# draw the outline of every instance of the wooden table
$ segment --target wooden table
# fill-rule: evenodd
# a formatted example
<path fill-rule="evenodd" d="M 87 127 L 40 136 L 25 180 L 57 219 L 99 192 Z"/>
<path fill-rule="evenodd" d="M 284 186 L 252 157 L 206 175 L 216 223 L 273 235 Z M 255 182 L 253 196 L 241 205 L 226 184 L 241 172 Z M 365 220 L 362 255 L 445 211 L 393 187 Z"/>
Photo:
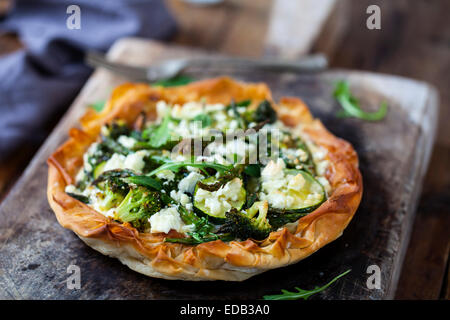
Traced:
<path fill-rule="evenodd" d="M 322 34 L 315 40 L 314 51 L 326 52 L 330 58 L 331 66 L 375 71 L 411 77 L 430 82 L 440 90 L 441 99 L 440 126 L 429 170 L 426 177 L 409 248 L 406 255 L 396 297 L 400 299 L 450 299 L 450 289 L 448 259 L 449 255 L 450 205 L 450 172 L 446 166 L 450 161 L 450 128 L 447 124 L 450 119 L 450 94 L 447 90 L 450 82 L 450 26 L 447 20 L 447 13 L 450 9 L 450 2 L 443 0 L 410 2 L 406 0 L 387 1 L 375 0 L 342 0 L 331 14 Z M 270 32 L 269 17 L 273 19 L 272 0 L 229 0 L 224 5 L 202 8 L 188 6 L 176 0 L 166 0 L 180 24 L 180 31 L 172 42 L 232 54 L 257 57 L 267 53 L 264 35 Z M 38 146 L 29 146 L 24 148 L 0 166 L 0 201 L 20 175 Z M 364 26 L 367 18 L 366 9 L 371 4 L 380 5 L 382 12 L 382 30 L 369 30 Z M 0 54 L 10 52 L 21 46 L 16 37 L 0 36 Z"/>

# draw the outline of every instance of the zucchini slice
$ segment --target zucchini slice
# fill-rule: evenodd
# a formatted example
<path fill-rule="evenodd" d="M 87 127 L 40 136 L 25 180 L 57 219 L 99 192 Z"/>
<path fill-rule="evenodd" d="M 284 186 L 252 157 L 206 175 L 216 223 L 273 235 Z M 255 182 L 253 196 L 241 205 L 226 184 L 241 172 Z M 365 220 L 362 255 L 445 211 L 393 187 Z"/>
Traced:
<path fill-rule="evenodd" d="M 103 170 L 105 166 L 107 161 L 104 161 L 102 162 L 96 166 L 93 172 L 93 175 L 94 179 L 97 179 L 104 170 Z"/>
<path fill-rule="evenodd" d="M 246 201 L 246 191 L 243 185 L 243 181 L 239 178 L 234 178 L 215 191 L 210 191 L 200 188 L 198 183 L 196 186 L 194 193 L 194 205 L 196 209 L 219 222 L 226 218 L 225 213 L 229 211 L 233 208 L 241 210 Z M 201 181 L 204 185 L 213 184 L 218 180 L 214 177 L 210 177 Z"/>
<path fill-rule="evenodd" d="M 326 200 L 326 193 L 322 185 L 309 173 L 303 170 L 291 169 L 285 169 L 283 171 L 285 175 L 285 184 L 282 188 L 265 195 L 266 200 L 268 200 L 272 210 L 287 213 L 310 213 Z M 263 184 L 261 187 L 261 191 L 266 193 L 266 189 Z M 279 202 L 287 204 L 286 206 L 280 207 Z"/>

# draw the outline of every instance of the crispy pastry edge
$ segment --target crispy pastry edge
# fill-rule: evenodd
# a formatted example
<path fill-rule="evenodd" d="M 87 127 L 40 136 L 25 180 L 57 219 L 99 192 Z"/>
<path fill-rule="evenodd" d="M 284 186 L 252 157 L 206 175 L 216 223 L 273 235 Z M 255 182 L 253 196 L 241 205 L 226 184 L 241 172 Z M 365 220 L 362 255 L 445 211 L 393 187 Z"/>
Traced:
<path fill-rule="evenodd" d="M 298 262 L 339 237 L 351 220 L 359 205 L 362 195 L 362 178 L 358 166 L 357 154 L 349 143 L 332 135 L 318 119 L 314 119 L 305 104 L 299 98 L 283 97 L 275 107 L 282 121 L 291 126 L 301 123 L 303 129 L 315 143 L 327 149 L 330 164 L 325 175 L 333 188 L 328 200 L 313 212 L 299 220 L 295 234 L 285 229 L 273 232 L 264 241 L 233 241 L 226 243 L 219 240 L 194 246 L 163 242 L 165 235 L 140 233 L 130 226 L 117 223 L 105 217 L 91 208 L 66 194 L 64 190 L 66 185 L 72 183 L 77 170 L 82 166 L 82 155 L 98 135 L 103 124 L 115 118 L 123 118 L 131 124 L 142 111 L 150 115 L 156 115 L 155 103 L 161 99 L 174 103 L 206 98 L 208 102 L 229 103 L 232 97 L 235 101 L 250 99 L 255 103 L 264 99 L 272 100 L 271 93 L 266 84 L 254 84 L 237 82 L 226 77 L 200 81 L 180 87 L 168 88 L 156 88 L 143 84 L 124 84 L 114 90 L 110 99 L 101 114 L 89 109 L 80 120 L 83 129 L 72 128 L 69 133 L 70 138 L 51 155 L 47 161 L 49 166 L 47 194 L 49 203 L 61 225 L 75 232 L 87 245 L 104 254 L 116 258 L 133 270 L 152 277 L 183 280 L 217 280 L 242 281 L 262 272 Z"/>

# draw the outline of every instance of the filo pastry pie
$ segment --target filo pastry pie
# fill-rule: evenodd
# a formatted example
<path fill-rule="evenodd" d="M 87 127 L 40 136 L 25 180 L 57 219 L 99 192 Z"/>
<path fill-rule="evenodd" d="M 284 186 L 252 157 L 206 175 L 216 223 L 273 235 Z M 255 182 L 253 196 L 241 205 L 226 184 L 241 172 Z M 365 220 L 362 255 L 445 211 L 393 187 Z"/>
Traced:
<path fill-rule="evenodd" d="M 293 264 L 307 257 L 340 236 L 354 215 L 362 197 L 362 178 L 358 168 L 357 154 L 349 143 L 332 135 L 318 119 L 314 119 L 306 105 L 299 98 L 285 97 L 275 102 L 267 85 L 241 82 L 224 77 L 200 81 L 177 87 L 167 87 L 127 83 L 116 88 L 102 111 L 88 110 L 80 120 L 81 128 L 70 128 L 69 139 L 49 157 L 48 200 L 60 224 L 76 233 L 87 245 L 104 254 L 116 258 L 133 270 L 152 277 L 186 280 L 218 280 L 241 281 L 268 270 Z"/>

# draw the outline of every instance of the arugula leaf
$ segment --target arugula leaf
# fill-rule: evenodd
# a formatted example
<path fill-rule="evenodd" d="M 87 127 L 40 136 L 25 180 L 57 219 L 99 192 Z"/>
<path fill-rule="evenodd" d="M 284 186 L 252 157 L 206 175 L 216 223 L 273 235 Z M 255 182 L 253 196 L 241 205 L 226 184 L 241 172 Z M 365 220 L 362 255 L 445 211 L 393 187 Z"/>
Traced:
<path fill-rule="evenodd" d="M 212 122 L 211 116 L 207 114 L 199 114 L 193 118 L 193 121 L 201 121 L 202 125 L 202 129 L 203 128 L 210 126 Z"/>
<path fill-rule="evenodd" d="M 236 102 L 232 101 L 226 108 L 231 108 L 233 104 L 237 107 L 247 107 L 251 104 L 251 100 L 249 99 L 247 100 L 242 100 L 238 102 Z"/>
<path fill-rule="evenodd" d="M 170 170 L 176 172 L 180 169 L 180 168 L 189 166 L 198 168 L 202 169 L 207 168 L 212 168 L 220 172 L 223 172 L 228 171 L 232 169 L 232 166 L 228 166 L 215 163 L 199 163 L 183 161 L 184 162 L 175 162 L 169 161 L 164 164 L 147 174 L 147 176 L 152 176 L 164 170 Z"/>
<path fill-rule="evenodd" d="M 181 75 L 180 76 L 176 76 L 170 79 L 157 81 L 152 84 L 153 86 L 170 87 L 185 85 L 193 81 L 194 81 L 194 79 L 190 77 Z"/>
<path fill-rule="evenodd" d="M 248 123 L 247 122 L 244 116 L 239 113 L 237 109 L 239 107 L 247 107 L 251 104 L 251 100 L 244 100 L 237 102 L 235 102 L 233 98 L 230 103 L 226 107 L 227 110 L 232 110 L 233 113 L 239 125 L 239 128 L 246 129 Z"/>
<path fill-rule="evenodd" d="M 151 178 L 147 176 L 133 176 L 123 179 L 127 182 L 131 183 L 148 188 L 158 190 L 158 191 L 162 189 L 162 185 L 161 182 L 155 179 Z"/>
<path fill-rule="evenodd" d="M 196 227 L 194 232 L 188 232 L 189 238 L 165 238 L 164 242 L 179 243 L 194 245 L 199 244 L 205 242 L 214 241 L 220 239 L 227 241 L 233 240 L 228 234 L 218 235 L 212 232 L 215 230 L 215 226 L 209 222 L 206 217 L 200 217 L 192 211 L 190 211 L 170 197 L 164 194 L 164 202 L 171 205 L 177 205 L 180 216 L 185 224 L 189 225 L 192 224 Z"/>
<path fill-rule="evenodd" d="M 100 101 L 93 103 L 88 106 L 93 109 L 97 112 L 101 112 L 104 108 L 106 104 L 106 102 L 104 101 Z"/>
<path fill-rule="evenodd" d="M 163 146 L 169 142 L 170 138 L 171 137 L 169 127 L 170 119 L 170 115 L 168 112 L 164 117 L 160 125 L 154 130 L 150 136 L 149 145 L 154 148 L 159 148 Z"/>
<path fill-rule="evenodd" d="M 277 295 L 267 295 L 263 296 L 263 300 L 293 300 L 302 299 L 307 300 L 311 296 L 324 290 L 330 286 L 331 284 L 335 282 L 340 278 L 351 272 L 351 268 L 337 276 L 328 283 L 321 287 L 317 287 L 312 290 L 305 290 L 295 287 L 296 291 L 292 292 L 285 290 L 281 290 L 282 293 Z"/>
<path fill-rule="evenodd" d="M 343 109 L 338 112 L 337 116 L 341 118 L 348 117 L 353 117 L 358 118 L 369 121 L 377 121 L 382 120 L 386 116 L 388 107 L 386 102 L 383 102 L 378 110 L 374 112 L 367 112 L 363 111 L 360 107 L 359 102 L 350 92 L 349 85 L 347 81 L 340 81 L 336 83 L 334 94 L 335 97 L 340 104 Z"/>
<path fill-rule="evenodd" d="M 175 243 L 179 243 L 191 245 L 195 245 L 207 242 L 219 240 L 226 241 L 224 242 L 230 241 L 234 239 L 234 237 L 229 234 L 218 235 L 211 233 L 211 234 L 207 236 L 203 236 L 198 233 L 194 232 L 192 233 L 187 233 L 191 236 L 187 238 L 165 238 L 165 242 Z"/>

